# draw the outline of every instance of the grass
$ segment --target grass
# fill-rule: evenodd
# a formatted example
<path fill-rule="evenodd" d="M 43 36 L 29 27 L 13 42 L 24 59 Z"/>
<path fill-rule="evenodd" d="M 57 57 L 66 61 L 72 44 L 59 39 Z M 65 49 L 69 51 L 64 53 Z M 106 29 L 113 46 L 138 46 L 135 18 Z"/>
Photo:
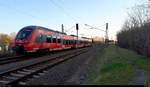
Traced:
<path fill-rule="evenodd" d="M 101 70 L 101 75 L 100 75 L 95 79 L 94 84 L 99 84 L 108 85 L 112 85 L 119 84 L 119 85 L 128 83 L 128 81 L 130 78 L 130 76 L 132 76 L 134 72 L 132 66 L 125 64 L 117 63 L 113 63 L 115 64 L 109 64 L 104 66 Z"/>
<path fill-rule="evenodd" d="M 150 72 L 150 59 L 146 57 L 139 55 L 136 53 L 130 50 L 126 49 L 120 48 L 114 45 L 111 45 L 109 46 L 103 50 L 103 55 L 99 55 L 94 59 L 98 59 L 97 60 L 95 64 L 96 64 L 93 68 L 92 70 L 93 72 L 89 74 L 89 80 L 88 78 L 85 82 L 85 84 L 108 85 L 127 85 L 130 80 L 132 80 L 133 77 L 134 79 L 135 73 L 135 67 L 138 67 L 146 71 Z"/>
<path fill-rule="evenodd" d="M 135 62 L 140 68 L 146 71 L 150 72 L 150 59 L 142 58 L 144 59 L 137 59 Z"/>

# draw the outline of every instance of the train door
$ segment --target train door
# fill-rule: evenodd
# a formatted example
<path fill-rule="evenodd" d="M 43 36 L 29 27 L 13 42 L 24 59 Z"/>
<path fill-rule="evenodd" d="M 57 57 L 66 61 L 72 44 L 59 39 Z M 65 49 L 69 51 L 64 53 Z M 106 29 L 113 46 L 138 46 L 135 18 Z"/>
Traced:
<path fill-rule="evenodd" d="M 47 35 L 46 41 L 48 49 L 51 50 L 52 46 L 51 47 L 52 43 L 52 36 L 51 35 Z"/>
<path fill-rule="evenodd" d="M 35 41 L 37 45 L 38 50 L 39 49 L 43 49 L 44 47 L 44 42 L 46 41 L 45 38 L 46 40 L 45 35 L 41 34 L 37 34 L 36 36 L 36 40 Z"/>
<path fill-rule="evenodd" d="M 64 37 L 65 36 L 61 35 L 61 48 L 64 49 L 65 47 L 64 43 L 63 45 L 64 41 Z"/>
<path fill-rule="evenodd" d="M 34 50 L 40 50 L 41 48 L 42 38 L 42 34 L 36 34 L 35 40 L 36 46 L 35 45 Z"/>
<path fill-rule="evenodd" d="M 48 45 L 46 41 L 47 37 L 47 35 L 46 34 L 42 34 L 42 39 L 41 48 L 43 49 L 47 49 L 48 47 Z"/>
<path fill-rule="evenodd" d="M 52 42 L 51 46 L 52 44 L 52 49 L 55 50 L 56 50 L 57 46 L 57 38 L 55 34 L 53 34 L 52 37 Z"/>

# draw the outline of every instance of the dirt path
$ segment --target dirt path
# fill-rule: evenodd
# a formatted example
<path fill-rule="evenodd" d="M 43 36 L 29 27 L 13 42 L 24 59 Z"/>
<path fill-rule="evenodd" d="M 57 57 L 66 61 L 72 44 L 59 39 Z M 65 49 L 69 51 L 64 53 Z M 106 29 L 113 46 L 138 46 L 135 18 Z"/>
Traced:
<path fill-rule="evenodd" d="M 134 78 L 132 78 L 134 79 L 130 81 L 129 84 L 130 85 L 145 85 L 145 82 L 149 79 L 150 75 L 150 73 L 141 69 L 137 68 L 136 69 L 136 74 Z"/>
<path fill-rule="evenodd" d="M 88 58 L 82 65 L 74 75 L 63 84 L 76 84 L 80 85 L 85 83 L 83 83 L 89 76 L 89 72 L 90 72 L 93 65 L 94 65 L 96 61 L 97 60 L 93 58 L 97 58 L 95 57 L 99 54 L 102 55 L 100 54 L 101 52 L 104 48 L 105 47 L 95 46 L 94 45 L 93 50 L 90 54 L 92 55 L 88 55 L 88 57 L 86 58 Z"/>
<path fill-rule="evenodd" d="M 99 53 L 102 48 L 100 47 L 102 46 L 95 46 L 90 48 L 88 53 L 82 54 L 79 56 L 63 63 L 59 65 L 54 67 L 51 69 L 46 72 L 48 73 L 45 73 L 45 75 L 38 77 L 40 78 L 35 78 L 31 79 L 26 83 L 29 85 L 78 85 L 82 84 L 83 81 L 87 79 L 88 75 L 88 72 L 90 72 L 90 68 L 94 62 L 92 62 L 96 59 L 94 59 L 97 54 L 98 53 Z"/>

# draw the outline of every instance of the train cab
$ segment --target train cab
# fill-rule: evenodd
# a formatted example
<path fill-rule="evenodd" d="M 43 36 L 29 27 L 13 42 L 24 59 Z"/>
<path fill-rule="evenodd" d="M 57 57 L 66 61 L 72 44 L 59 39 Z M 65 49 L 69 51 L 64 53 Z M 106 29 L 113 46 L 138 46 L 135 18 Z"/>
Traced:
<path fill-rule="evenodd" d="M 22 29 L 18 32 L 18 33 L 15 39 L 15 43 L 13 44 L 15 44 L 13 48 L 13 51 L 14 49 L 17 53 L 21 53 L 21 54 L 25 52 L 25 51 L 31 49 L 29 48 L 28 47 L 28 46 L 30 43 L 32 39 L 32 33 L 34 30 L 34 28 L 32 27 L 26 27 Z M 26 48 L 26 49 L 25 50 L 25 48 Z"/>

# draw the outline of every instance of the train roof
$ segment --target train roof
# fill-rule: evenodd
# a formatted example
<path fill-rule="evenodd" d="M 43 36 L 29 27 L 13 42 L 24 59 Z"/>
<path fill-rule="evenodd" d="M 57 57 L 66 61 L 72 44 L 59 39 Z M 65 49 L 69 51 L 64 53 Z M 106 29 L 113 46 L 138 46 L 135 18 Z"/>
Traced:
<path fill-rule="evenodd" d="M 49 31 L 58 33 L 66 35 L 68 34 L 60 32 L 59 31 L 55 31 L 55 30 L 43 27 L 34 25 L 29 25 L 31 26 L 27 26 L 23 28 L 29 28 L 34 30 L 37 29 L 41 28 L 42 29 Z"/>
<path fill-rule="evenodd" d="M 92 39 L 87 37 L 82 37 L 82 38 L 87 39 Z"/>
<path fill-rule="evenodd" d="M 30 25 L 31 26 L 27 26 L 22 29 L 29 28 L 33 30 L 37 29 L 41 29 L 53 32 L 65 35 L 75 37 L 77 37 L 76 35 L 68 35 L 65 33 L 63 33 L 59 31 L 55 31 L 55 30 L 43 27 L 42 26 Z M 80 38 L 86 39 L 90 39 L 91 38 L 83 37 L 79 37 Z"/>
<path fill-rule="evenodd" d="M 69 36 L 78 37 L 75 35 L 71 35 Z"/>

